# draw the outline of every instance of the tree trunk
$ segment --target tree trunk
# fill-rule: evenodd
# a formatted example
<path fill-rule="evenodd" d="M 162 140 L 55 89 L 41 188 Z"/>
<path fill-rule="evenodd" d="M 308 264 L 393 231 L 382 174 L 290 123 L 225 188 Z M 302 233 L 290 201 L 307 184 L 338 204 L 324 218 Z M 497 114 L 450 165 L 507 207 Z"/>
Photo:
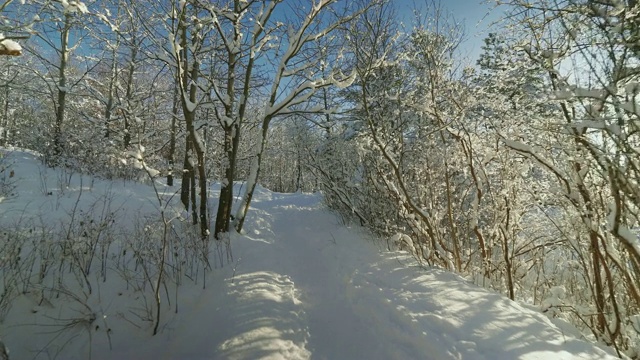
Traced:
<path fill-rule="evenodd" d="M 117 81 L 118 74 L 117 57 L 117 51 L 119 48 L 120 41 L 119 36 L 116 40 L 116 45 L 113 49 L 112 53 L 112 57 L 111 72 L 109 82 L 107 102 L 105 107 L 105 138 L 110 138 L 110 123 L 112 116 L 112 111 L 114 107 L 115 97 L 115 85 Z"/>
<path fill-rule="evenodd" d="M 207 178 L 206 175 L 204 151 L 204 145 L 199 141 L 197 141 L 195 147 L 198 159 L 198 169 L 200 196 L 200 212 L 199 210 L 200 222 L 201 236 L 203 240 L 208 238 L 209 232 L 209 223 L 207 207 L 208 203 Z"/>
<path fill-rule="evenodd" d="M 597 230 L 589 229 L 589 253 L 591 255 L 594 285 L 595 287 L 593 296 L 597 311 L 596 318 L 598 331 L 602 334 L 606 334 L 605 330 L 607 326 L 607 321 L 605 317 L 605 301 L 604 284 L 601 272 L 603 267 L 608 265 L 602 263 L 602 256 L 599 245 L 599 236 Z M 592 224 L 597 223 L 598 219 L 594 217 L 595 211 L 592 200 L 587 188 L 582 181 L 578 181 L 578 190 L 583 200 L 586 212 L 582 215 L 584 224 Z M 575 174 L 580 174 L 583 169 L 580 163 L 574 162 L 573 167 Z M 580 146 L 579 142 L 576 139 L 576 143 Z"/>
<path fill-rule="evenodd" d="M 506 217 L 504 224 L 500 225 L 500 230 L 502 234 L 503 242 L 503 257 L 505 261 L 507 281 L 508 292 L 510 300 L 515 300 L 515 296 L 513 276 L 513 271 L 512 258 L 508 240 L 509 238 L 508 234 L 508 230 L 510 226 L 511 208 L 510 209 L 509 199 L 505 197 Z"/>
<path fill-rule="evenodd" d="M 0 134 L 1 140 L 0 144 L 3 146 L 6 146 L 8 142 L 9 132 L 10 121 L 9 120 L 9 106 L 10 102 L 9 99 L 10 93 L 9 88 L 9 84 L 5 84 L 5 89 L 3 109 L 3 118 L 4 120 L 2 126 L 2 133 Z"/>
<path fill-rule="evenodd" d="M 302 184 L 303 180 L 302 167 L 302 153 L 298 145 L 297 147 L 296 152 L 297 150 L 297 174 L 296 178 L 295 191 L 298 192 L 302 192 L 303 188 Z"/>
<path fill-rule="evenodd" d="M 601 334 L 605 334 L 605 328 L 607 325 L 605 315 L 605 298 L 604 287 L 601 272 L 602 267 L 600 257 L 597 232 L 592 230 L 589 235 L 590 243 L 589 251 L 592 258 L 592 265 L 594 274 L 595 290 L 594 298 L 597 311 L 596 317 L 597 321 L 597 328 Z"/>
<path fill-rule="evenodd" d="M 192 149 L 196 156 L 197 162 L 198 180 L 200 200 L 199 217 L 197 215 L 195 195 L 196 188 L 195 179 L 195 169 L 192 168 L 192 207 L 194 215 L 194 225 L 199 219 L 201 230 L 201 235 L 203 239 L 207 237 L 209 233 L 208 226 L 207 203 L 207 198 L 208 194 L 207 189 L 207 182 L 205 165 L 204 146 L 194 125 L 195 121 L 196 109 L 189 106 L 183 100 L 183 110 L 185 117 L 187 128 L 192 141 Z M 196 105 L 197 99 L 197 87 L 196 83 L 198 78 L 199 65 L 198 61 L 193 61 L 190 79 L 189 94 L 189 102 Z"/>
<path fill-rule="evenodd" d="M 65 115 L 67 88 L 66 70 L 68 59 L 68 46 L 69 34 L 71 26 L 71 14 L 65 14 L 65 23 L 61 35 L 61 57 L 59 67 L 59 77 L 55 119 L 54 130 L 54 145 L 53 154 L 56 158 L 61 155 L 63 151 L 62 134 L 62 129 Z"/>
<path fill-rule="evenodd" d="M 244 114 L 243 113 L 246 102 L 240 104 L 238 111 L 238 116 L 234 118 L 235 106 L 235 97 L 236 67 L 237 55 L 236 50 L 229 49 L 227 63 L 227 81 L 226 94 L 228 102 L 225 106 L 225 111 L 226 121 L 232 121 L 229 123 L 224 123 L 223 127 L 224 133 L 224 152 L 226 156 L 226 160 L 224 174 L 224 178 L 222 182 L 216 217 L 216 221 L 214 235 L 217 240 L 221 240 L 226 232 L 228 234 L 231 220 L 231 210 L 233 199 L 233 183 L 234 183 L 238 149 L 240 134 L 240 126 Z M 246 80 L 250 80 L 250 75 L 253 62 L 253 57 L 249 61 L 246 74 Z M 239 1 L 234 0 L 234 12 L 239 14 L 240 10 Z M 245 83 L 244 91 L 245 99 L 248 97 L 248 83 Z M 239 39 L 240 34 L 236 31 L 234 35 L 234 41 Z"/>
<path fill-rule="evenodd" d="M 237 159 L 237 151 L 239 143 L 239 133 L 237 123 L 224 128 L 224 148 L 227 162 L 226 163 L 224 179 L 222 181 L 214 234 L 216 239 L 221 240 L 223 234 L 229 232 L 233 199 L 233 184 L 235 176 L 235 172 Z"/>
<path fill-rule="evenodd" d="M 192 223 L 193 225 L 197 225 L 199 220 L 198 212 L 198 208 L 196 206 L 197 203 L 196 188 L 195 170 L 192 165 L 192 170 L 191 175 L 189 179 L 190 183 L 191 210 L 192 212 Z"/>
<path fill-rule="evenodd" d="M 182 28 L 182 38 L 184 69 L 182 73 L 182 84 L 181 88 L 182 96 L 182 107 L 188 135 L 191 141 L 191 147 L 186 151 L 193 150 L 196 156 L 200 191 L 200 215 L 196 206 L 196 189 L 194 168 L 193 164 L 189 164 L 191 171 L 191 199 L 194 225 L 200 220 L 201 235 L 204 240 L 209 234 L 208 224 L 207 205 L 208 203 L 207 198 L 208 194 L 205 167 L 204 146 L 194 125 L 196 116 L 198 87 L 197 83 L 199 75 L 199 62 L 195 56 L 192 64 L 189 66 L 186 28 Z M 191 72 L 186 71 L 191 67 Z M 188 101 L 186 97 L 188 90 Z"/>
<path fill-rule="evenodd" d="M 178 84 L 174 85 L 173 102 L 171 115 L 172 117 L 171 122 L 170 137 L 169 152 L 167 156 L 168 160 L 169 166 L 167 177 L 167 186 L 174 186 L 174 177 L 173 175 L 175 163 L 176 139 L 177 126 L 178 106 Z"/>
<path fill-rule="evenodd" d="M 260 171 L 263 154 L 266 147 L 269 125 L 271 118 L 266 118 L 263 122 L 260 146 L 252 164 L 245 191 L 242 201 L 236 213 L 235 228 L 237 232 L 241 232 L 257 183 Z"/>
<path fill-rule="evenodd" d="M 190 192 L 191 178 L 193 175 L 193 168 L 189 160 L 189 152 L 192 146 L 191 143 L 191 134 L 188 133 L 186 137 L 185 144 L 185 152 L 184 156 L 182 176 L 181 185 L 181 201 L 185 207 L 186 210 L 189 211 L 190 199 Z"/>
<path fill-rule="evenodd" d="M 131 47 L 131 57 L 127 73 L 127 79 L 126 92 L 125 96 L 127 103 L 127 108 L 125 112 L 124 121 L 124 127 L 123 148 L 126 149 L 128 148 L 131 142 L 131 125 L 130 118 L 134 113 L 135 103 L 132 104 L 133 94 L 133 86 L 135 70 L 135 63 L 137 56 L 138 51 L 136 45 L 136 39 L 134 34 L 133 40 L 133 44 Z"/>

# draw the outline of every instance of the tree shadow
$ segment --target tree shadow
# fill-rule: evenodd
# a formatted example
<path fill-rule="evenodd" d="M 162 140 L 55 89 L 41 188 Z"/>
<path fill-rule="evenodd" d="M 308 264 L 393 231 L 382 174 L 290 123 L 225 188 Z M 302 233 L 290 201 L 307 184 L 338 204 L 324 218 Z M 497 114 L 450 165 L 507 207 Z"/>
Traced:
<path fill-rule="evenodd" d="M 419 356 L 436 359 L 592 359 L 615 358 L 593 344 L 562 332 L 544 315 L 525 308 L 501 295 L 479 287 L 452 273 L 437 269 L 425 269 L 405 263 L 406 256 L 400 264 L 396 256 L 387 255 L 385 259 L 360 272 L 356 272 L 351 280 L 353 287 L 349 296 L 352 302 L 365 302 L 367 308 L 360 306 L 361 311 L 367 311 L 373 325 L 378 324 L 381 334 L 396 341 L 403 349 L 405 356 Z M 375 313 L 369 309 L 378 309 Z"/>
<path fill-rule="evenodd" d="M 221 359 L 238 359 L 279 358 L 300 359 L 309 358 L 311 354 L 306 348 L 309 336 L 305 314 L 294 283 L 288 276 L 266 271 L 261 271 L 235 276 L 229 285 L 228 302 L 217 309 L 216 319 L 219 323 L 219 332 L 213 336 L 216 342 L 217 353 Z"/>

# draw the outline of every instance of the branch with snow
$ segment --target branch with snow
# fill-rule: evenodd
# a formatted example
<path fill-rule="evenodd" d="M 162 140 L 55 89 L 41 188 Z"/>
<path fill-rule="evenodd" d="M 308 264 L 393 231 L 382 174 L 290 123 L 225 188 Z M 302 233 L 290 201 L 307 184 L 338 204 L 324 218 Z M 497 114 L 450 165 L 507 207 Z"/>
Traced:
<path fill-rule="evenodd" d="M 4 37 L 1 33 L 0 36 L 0 55 L 5 55 L 18 56 L 22 54 L 22 48 L 19 43 L 11 39 L 4 38 Z"/>
<path fill-rule="evenodd" d="M 89 12 L 87 7 L 82 1 L 76 0 L 70 0 L 72 1 L 64 0 L 60 0 L 61 5 L 62 4 L 63 8 L 63 12 L 66 14 L 72 14 L 77 13 L 86 14 Z"/>

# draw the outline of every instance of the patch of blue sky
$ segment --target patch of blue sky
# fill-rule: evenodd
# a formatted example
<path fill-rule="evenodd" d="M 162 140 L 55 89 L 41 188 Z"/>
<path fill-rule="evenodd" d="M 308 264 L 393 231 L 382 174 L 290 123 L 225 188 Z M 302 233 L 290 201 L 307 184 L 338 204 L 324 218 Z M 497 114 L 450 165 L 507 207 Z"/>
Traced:
<path fill-rule="evenodd" d="M 447 17 L 463 27 L 465 35 L 459 49 L 461 58 L 465 59 L 471 66 L 475 64 L 482 50 L 483 40 L 491 32 L 497 31 L 494 25 L 500 17 L 502 12 L 502 8 L 496 8 L 494 1 L 480 0 L 452 0 L 440 1 L 434 0 L 435 6 L 441 8 L 441 14 Z M 400 18 L 406 26 L 410 25 L 414 19 L 416 11 L 423 20 L 433 16 L 433 10 L 434 6 L 432 0 L 392 0 L 397 9 Z"/>

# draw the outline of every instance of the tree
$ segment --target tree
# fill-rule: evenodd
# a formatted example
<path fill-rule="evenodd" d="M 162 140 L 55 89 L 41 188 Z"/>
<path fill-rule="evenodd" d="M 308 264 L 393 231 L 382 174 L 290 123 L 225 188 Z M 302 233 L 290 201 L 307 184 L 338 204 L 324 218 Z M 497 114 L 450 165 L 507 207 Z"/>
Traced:
<path fill-rule="evenodd" d="M 264 152 L 260 184 L 265 187 L 275 192 L 292 193 L 298 191 L 315 191 L 315 179 L 307 167 L 314 163 L 309 155 L 317 143 L 317 139 L 313 129 L 309 125 L 306 118 L 302 116 L 292 116 L 273 123 L 270 128 L 269 141 Z"/>
<path fill-rule="evenodd" d="M 47 1 L 35 2 L 32 6 L 41 8 L 39 20 L 34 26 L 36 30 L 37 46 L 34 42 L 27 47 L 27 51 L 39 60 L 48 73 L 42 75 L 56 83 L 49 85 L 49 90 L 55 109 L 53 128 L 53 147 L 50 160 L 54 164 L 58 157 L 63 154 L 64 148 L 63 130 L 67 108 L 68 92 L 79 83 L 77 79 L 72 80 L 68 78 L 69 61 L 71 52 L 75 49 L 85 36 L 79 32 L 70 40 L 70 34 L 76 29 L 82 29 L 82 23 L 79 18 L 88 13 L 88 7 L 82 2 L 76 1 L 69 3 L 58 3 Z M 55 62 L 42 52 L 41 46 L 46 46 L 55 53 L 59 61 Z"/>
<path fill-rule="evenodd" d="M 633 350 L 637 341 L 636 331 L 628 327 L 629 317 L 640 308 L 638 281 L 640 265 L 640 254 L 635 246 L 637 234 L 632 230 L 639 222 L 639 166 L 636 85 L 638 77 L 636 37 L 638 33 L 638 6 L 635 1 L 617 2 L 575 1 L 563 3 L 548 1 L 532 1 L 526 4 L 511 2 L 514 14 L 511 25 L 519 37 L 520 50 L 544 71 L 546 91 L 555 110 L 544 135 L 556 141 L 557 148 L 544 147 L 529 139 L 519 139 L 503 134 L 507 146 L 526 157 L 534 160 L 555 177 L 558 200 L 572 221 L 563 225 L 573 249 L 579 256 L 584 286 L 571 295 L 585 302 L 584 308 L 570 307 L 576 323 L 585 324 L 595 336 L 619 350 Z M 586 300 L 581 293 L 586 290 Z"/>
<path fill-rule="evenodd" d="M 241 231 L 258 181 L 262 160 L 268 137 L 271 121 L 280 116 L 298 112 L 321 112 L 326 108 L 296 110 L 297 107 L 304 104 L 321 89 L 332 86 L 346 87 L 355 79 L 355 72 L 345 75 L 341 66 L 342 49 L 319 60 L 322 65 L 332 60 L 336 62 L 334 66 L 328 73 L 323 66 L 313 68 L 318 61 L 318 41 L 327 38 L 338 42 L 333 33 L 366 11 L 373 3 L 361 5 L 352 9 L 345 9 L 345 13 L 323 20 L 323 15 L 335 12 L 336 0 L 320 0 L 306 13 L 297 14 L 298 19 L 301 19 L 297 27 L 291 27 L 279 36 L 280 46 L 273 47 L 276 68 L 275 75 L 271 80 L 266 103 L 260 114 L 261 122 L 261 134 L 258 148 L 254 158 L 244 194 L 235 217 L 235 230 Z M 222 222 L 220 229 L 216 223 L 216 229 L 222 232 L 228 229 L 229 218 L 225 215 L 220 217 Z M 251 48 L 250 55 L 261 49 L 254 47 L 260 43 L 255 39 Z M 274 33 L 283 27 L 276 23 L 272 29 Z M 240 98 L 248 98 L 249 93 L 247 88 Z M 269 18 L 264 18 L 258 24 L 266 24 Z M 273 8 L 280 2 L 273 2 Z M 245 116 L 238 114 L 238 120 Z M 250 68 L 254 65 L 250 59 Z"/>
<path fill-rule="evenodd" d="M 436 19 L 431 26 L 418 24 L 410 34 L 399 42 L 395 40 L 383 12 L 364 19 L 359 27 L 352 30 L 351 38 L 357 63 L 358 81 L 352 96 L 358 103 L 353 115 L 363 123 L 365 137 L 370 141 L 365 159 L 371 186 L 388 195 L 390 203 L 396 203 L 399 219 L 384 225 L 384 232 L 403 234 L 408 231 L 413 237 L 411 247 L 427 260 L 459 271 L 463 269 L 461 229 L 456 209 L 457 202 L 464 200 L 456 192 L 464 184 L 459 174 L 460 165 L 452 153 L 459 135 L 457 130 L 458 122 L 465 118 L 469 105 L 463 101 L 457 102 L 452 94 L 464 100 L 467 91 L 455 77 L 455 50 L 461 35 L 461 30 L 439 16 L 439 8 L 433 7 Z M 444 184 L 445 189 L 437 192 L 432 184 Z"/>

